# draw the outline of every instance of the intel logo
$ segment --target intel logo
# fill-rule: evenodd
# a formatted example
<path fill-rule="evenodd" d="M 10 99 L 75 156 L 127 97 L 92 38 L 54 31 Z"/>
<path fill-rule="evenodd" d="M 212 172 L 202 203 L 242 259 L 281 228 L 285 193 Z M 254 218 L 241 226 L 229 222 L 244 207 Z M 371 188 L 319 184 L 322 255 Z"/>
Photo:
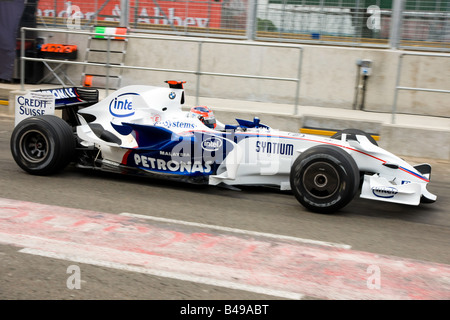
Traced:
<path fill-rule="evenodd" d="M 132 93 L 126 93 L 119 95 L 112 100 L 111 101 L 109 105 L 109 110 L 112 115 L 116 117 L 127 117 L 133 115 L 134 115 L 135 111 L 132 100 L 133 96 L 138 94 Z"/>
<path fill-rule="evenodd" d="M 222 142 L 223 143 L 221 139 L 213 138 L 214 137 L 206 139 L 202 143 L 202 148 L 207 151 L 215 151 L 219 150 L 222 146 Z"/>
<path fill-rule="evenodd" d="M 398 192 L 397 188 L 391 187 L 377 186 L 379 187 L 372 187 L 372 191 L 375 196 L 383 198 L 393 198 Z"/>

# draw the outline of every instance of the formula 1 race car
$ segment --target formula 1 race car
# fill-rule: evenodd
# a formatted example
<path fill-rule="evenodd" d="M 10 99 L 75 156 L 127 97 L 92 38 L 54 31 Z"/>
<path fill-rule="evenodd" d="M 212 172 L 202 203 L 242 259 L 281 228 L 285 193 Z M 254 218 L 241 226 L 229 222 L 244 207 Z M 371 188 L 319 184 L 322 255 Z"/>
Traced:
<path fill-rule="evenodd" d="M 344 130 L 331 137 L 323 137 L 275 130 L 261 123 L 257 117 L 252 120 L 237 119 L 236 125 L 225 125 L 215 120 L 210 109 L 206 107 L 198 107 L 188 111 L 183 111 L 185 95 L 182 81 L 166 81 L 169 87 L 161 87 L 134 85 L 121 88 L 99 102 L 97 89 L 89 88 L 69 88 L 49 90 L 55 97 L 56 109 L 62 109 L 62 117 L 51 115 L 41 115 L 28 117 L 17 124 L 11 136 L 11 151 L 14 159 L 22 169 L 32 174 L 43 175 L 53 174 L 73 162 L 78 167 L 128 174 L 142 174 L 197 183 L 230 187 L 241 185 L 277 186 L 282 190 L 290 190 L 302 205 L 314 212 L 329 213 L 339 210 L 349 203 L 359 190 L 362 198 L 412 205 L 417 205 L 421 202 L 435 202 L 436 196 L 427 191 L 427 185 L 430 180 L 431 166 L 427 164 L 413 166 L 396 156 L 379 147 L 371 136 L 360 130 Z"/>

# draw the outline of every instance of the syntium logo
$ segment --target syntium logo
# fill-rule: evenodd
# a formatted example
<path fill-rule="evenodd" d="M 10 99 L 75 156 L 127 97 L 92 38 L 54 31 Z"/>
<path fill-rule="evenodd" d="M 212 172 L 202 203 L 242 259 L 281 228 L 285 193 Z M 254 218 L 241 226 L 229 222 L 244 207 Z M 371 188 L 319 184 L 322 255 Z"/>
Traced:
<path fill-rule="evenodd" d="M 111 101 L 109 105 L 109 110 L 111 114 L 112 115 L 116 117 L 127 117 L 135 114 L 135 110 L 133 107 L 133 96 L 139 95 L 135 93 L 125 93 L 120 95 L 119 95 L 113 99 Z"/>
<path fill-rule="evenodd" d="M 256 152 L 258 152 L 270 154 L 287 155 L 293 155 L 294 147 L 292 144 L 288 144 L 271 141 L 256 141 Z"/>

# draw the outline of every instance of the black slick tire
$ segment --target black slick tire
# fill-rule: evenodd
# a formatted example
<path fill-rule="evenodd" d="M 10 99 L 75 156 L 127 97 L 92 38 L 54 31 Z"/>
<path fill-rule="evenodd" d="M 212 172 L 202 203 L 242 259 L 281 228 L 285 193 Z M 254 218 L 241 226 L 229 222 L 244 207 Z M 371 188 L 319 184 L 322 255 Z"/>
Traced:
<path fill-rule="evenodd" d="M 56 173 L 66 167 L 74 157 L 76 144 L 75 138 L 71 127 L 62 119 L 53 115 L 43 115 L 25 119 L 18 123 L 14 129 L 11 136 L 10 145 L 12 155 L 17 164 L 25 171 L 31 174 L 40 175 L 48 175 Z"/>
<path fill-rule="evenodd" d="M 297 200 L 306 208 L 311 211 L 319 213 L 332 213 L 346 206 L 353 198 L 356 194 L 359 188 L 360 178 L 359 170 L 355 161 L 348 153 L 339 147 L 328 145 L 321 145 L 312 147 L 301 154 L 294 162 L 291 169 L 290 178 L 290 182 L 292 190 Z"/>

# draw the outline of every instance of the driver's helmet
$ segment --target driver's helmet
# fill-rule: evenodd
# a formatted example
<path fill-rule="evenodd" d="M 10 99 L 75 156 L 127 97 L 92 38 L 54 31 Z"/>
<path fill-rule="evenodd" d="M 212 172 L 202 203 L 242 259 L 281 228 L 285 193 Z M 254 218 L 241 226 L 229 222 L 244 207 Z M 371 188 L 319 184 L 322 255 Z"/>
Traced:
<path fill-rule="evenodd" d="M 216 126 L 216 120 L 214 114 L 212 110 L 206 106 L 195 106 L 191 108 L 190 113 L 191 117 L 196 117 L 209 128 L 214 129 Z"/>

